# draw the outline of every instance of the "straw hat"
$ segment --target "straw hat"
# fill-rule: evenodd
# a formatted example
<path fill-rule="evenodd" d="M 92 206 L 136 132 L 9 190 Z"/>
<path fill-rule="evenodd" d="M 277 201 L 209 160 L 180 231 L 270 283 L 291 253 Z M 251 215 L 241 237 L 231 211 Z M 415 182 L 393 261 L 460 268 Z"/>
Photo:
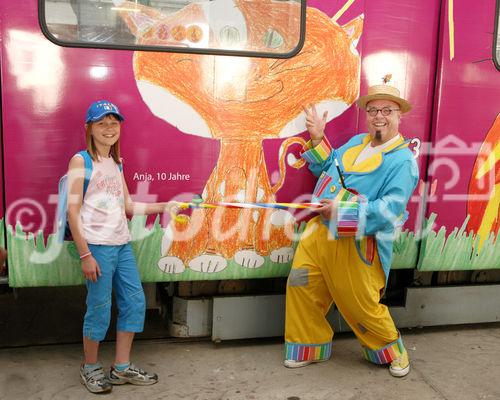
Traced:
<path fill-rule="evenodd" d="M 396 87 L 386 84 L 381 84 L 379 85 L 375 85 L 368 88 L 368 94 L 359 98 L 357 101 L 357 105 L 361 108 L 365 110 L 368 103 L 373 100 L 380 99 L 389 100 L 394 102 L 398 104 L 402 113 L 405 113 L 411 110 L 412 107 L 410 103 L 404 99 L 400 97 L 400 91 Z M 386 76 L 383 80 L 385 82 L 389 81 L 390 77 Z"/>

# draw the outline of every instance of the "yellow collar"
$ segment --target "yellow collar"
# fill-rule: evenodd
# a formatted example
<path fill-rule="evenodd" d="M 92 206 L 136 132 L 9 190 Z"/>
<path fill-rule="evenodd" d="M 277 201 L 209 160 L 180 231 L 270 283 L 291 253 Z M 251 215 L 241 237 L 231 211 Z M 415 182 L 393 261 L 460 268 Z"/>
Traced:
<path fill-rule="evenodd" d="M 367 159 L 357 164 L 354 164 L 357 158 L 361 152 L 370 141 L 370 135 L 366 134 L 361 143 L 346 150 L 342 157 L 343 168 L 345 172 L 353 172 L 366 173 L 374 171 L 381 165 L 383 158 L 383 154 L 389 152 L 404 143 L 404 139 L 402 135 L 398 134 L 400 138 L 380 152 L 373 155 Z"/>

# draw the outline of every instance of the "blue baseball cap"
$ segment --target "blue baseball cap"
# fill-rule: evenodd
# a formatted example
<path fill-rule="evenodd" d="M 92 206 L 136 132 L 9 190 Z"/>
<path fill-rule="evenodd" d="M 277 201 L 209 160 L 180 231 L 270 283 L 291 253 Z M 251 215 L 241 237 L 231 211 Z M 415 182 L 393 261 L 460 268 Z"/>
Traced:
<path fill-rule="evenodd" d="M 106 100 L 101 100 L 92 103 L 88 108 L 86 116 L 85 123 L 95 122 L 101 119 L 105 116 L 110 114 L 114 114 L 120 121 L 124 121 L 124 117 L 120 113 L 118 107 L 112 103 Z"/>

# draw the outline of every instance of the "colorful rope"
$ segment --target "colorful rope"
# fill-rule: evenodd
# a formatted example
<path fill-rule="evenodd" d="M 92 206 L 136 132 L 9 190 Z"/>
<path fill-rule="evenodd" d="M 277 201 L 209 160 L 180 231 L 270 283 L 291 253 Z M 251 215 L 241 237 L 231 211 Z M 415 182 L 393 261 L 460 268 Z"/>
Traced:
<path fill-rule="evenodd" d="M 324 205 L 320 203 L 241 203 L 221 202 L 215 203 L 193 202 L 178 202 L 177 204 L 180 209 L 195 209 L 200 208 L 213 209 L 221 207 L 237 209 L 257 209 L 261 208 L 284 209 L 288 209 L 292 208 L 297 209 L 313 209 L 322 207 Z M 185 222 L 185 216 L 172 213 L 171 217 L 178 222 Z"/>

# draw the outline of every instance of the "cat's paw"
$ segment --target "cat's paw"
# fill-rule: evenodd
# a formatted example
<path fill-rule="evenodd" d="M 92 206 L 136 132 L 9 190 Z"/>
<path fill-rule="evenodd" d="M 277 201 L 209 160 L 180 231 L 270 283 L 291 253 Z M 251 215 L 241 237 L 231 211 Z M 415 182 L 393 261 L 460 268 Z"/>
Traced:
<path fill-rule="evenodd" d="M 294 249 L 290 247 L 282 247 L 271 252 L 270 257 L 271 261 L 277 263 L 286 263 L 292 260 L 294 255 Z"/>
<path fill-rule="evenodd" d="M 265 259 L 254 251 L 252 250 L 241 250 L 236 252 L 234 256 L 234 261 L 238 264 L 244 267 L 249 268 L 257 268 L 261 267 L 264 263 Z"/>
<path fill-rule="evenodd" d="M 159 269 L 166 273 L 175 274 L 181 273 L 184 272 L 185 268 L 184 264 L 183 264 L 182 260 L 177 257 L 171 256 L 167 256 L 162 258 L 158 261 L 158 265 Z"/>
<path fill-rule="evenodd" d="M 227 266 L 227 260 L 219 255 L 213 255 L 205 254 L 194 258 L 188 263 L 189 268 L 195 271 L 200 272 L 213 273 L 218 272 L 224 270 Z"/>

